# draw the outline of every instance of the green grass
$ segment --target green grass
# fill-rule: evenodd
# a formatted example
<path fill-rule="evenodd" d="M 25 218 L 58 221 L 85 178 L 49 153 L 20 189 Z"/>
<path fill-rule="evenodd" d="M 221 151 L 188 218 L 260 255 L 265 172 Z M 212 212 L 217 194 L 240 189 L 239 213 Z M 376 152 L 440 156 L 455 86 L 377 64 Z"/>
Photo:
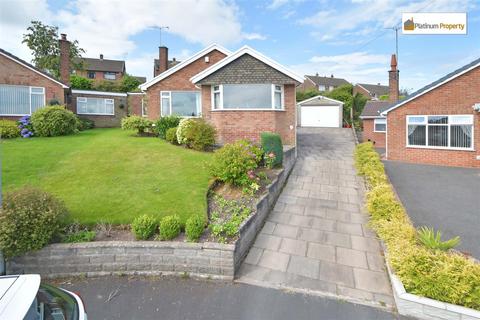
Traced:
<path fill-rule="evenodd" d="M 117 129 L 95 129 L 85 131 L 75 135 L 62 137 L 2 140 L 3 193 L 27 185 L 35 186 L 52 193 L 64 201 L 71 213 L 71 218 L 85 224 L 93 224 L 102 220 L 116 224 L 129 223 L 137 216 L 146 213 L 159 217 L 178 213 L 183 222 L 193 214 L 206 214 L 206 202 L 205 198 L 209 179 L 205 164 L 210 158 L 211 154 L 198 152 L 171 145 L 158 138 L 132 136 L 134 132 Z"/>

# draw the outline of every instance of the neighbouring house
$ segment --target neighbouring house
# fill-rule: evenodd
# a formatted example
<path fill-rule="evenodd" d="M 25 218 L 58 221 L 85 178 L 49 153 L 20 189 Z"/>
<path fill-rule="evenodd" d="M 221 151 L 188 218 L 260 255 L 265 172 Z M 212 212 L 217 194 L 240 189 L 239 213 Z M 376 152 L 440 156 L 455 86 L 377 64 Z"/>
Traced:
<path fill-rule="evenodd" d="M 389 94 L 389 86 L 381 85 L 380 83 L 376 84 L 371 84 L 357 83 L 353 88 L 353 96 L 354 96 L 358 93 L 364 95 L 367 99 L 372 100 L 379 100 L 381 96 L 384 96 Z"/>
<path fill-rule="evenodd" d="M 310 89 L 316 89 L 322 92 L 331 91 L 336 88 L 343 85 L 349 84 L 349 82 L 344 79 L 340 78 L 335 78 L 333 74 L 329 77 L 325 76 L 321 77 L 317 72 L 316 75 L 305 75 L 304 81 L 298 86 L 297 90 L 304 91 Z"/>
<path fill-rule="evenodd" d="M 153 74 L 155 78 L 157 76 L 161 73 L 171 68 L 180 63 L 180 61 L 176 60 L 176 57 L 171 60 L 168 59 L 168 48 L 164 46 L 160 46 L 159 49 L 159 59 L 154 59 L 154 70 Z"/>
<path fill-rule="evenodd" d="M 73 70 L 73 73 L 79 76 L 97 81 L 104 80 L 113 80 L 111 81 L 120 80 L 124 76 L 126 72 L 125 61 L 119 60 L 104 59 L 104 55 L 100 53 L 99 58 L 88 58 L 84 57 L 76 59 L 77 63 L 81 62 L 84 69 L 77 70 Z"/>
<path fill-rule="evenodd" d="M 0 117 L 2 118 L 15 120 L 25 115 L 29 115 L 36 110 L 50 103 L 52 104 L 56 103 L 63 104 L 66 102 L 66 97 L 69 87 L 66 83 L 60 81 L 51 75 L 35 67 L 29 63 L 0 48 Z"/>
<path fill-rule="evenodd" d="M 306 127 L 342 127 L 343 119 L 343 102 L 319 95 L 297 103 L 297 126 Z"/>
<path fill-rule="evenodd" d="M 365 106 L 360 116 L 363 126 L 363 140 L 373 142 L 376 148 L 385 148 L 386 144 L 387 120 L 385 116 L 381 115 L 381 111 L 388 106 L 398 101 L 399 93 L 399 71 L 397 68 L 397 63 L 396 56 L 394 53 L 391 58 L 391 68 L 389 72 L 389 84 L 388 89 L 389 101 L 381 101 L 373 100 L 367 101 Z"/>
<path fill-rule="evenodd" d="M 457 70 L 418 90 L 402 100 L 385 108 L 380 115 L 387 117 L 386 157 L 389 160 L 395 160 L 427 164 L 467 167 L 480 167 L 480 58 Z"/>

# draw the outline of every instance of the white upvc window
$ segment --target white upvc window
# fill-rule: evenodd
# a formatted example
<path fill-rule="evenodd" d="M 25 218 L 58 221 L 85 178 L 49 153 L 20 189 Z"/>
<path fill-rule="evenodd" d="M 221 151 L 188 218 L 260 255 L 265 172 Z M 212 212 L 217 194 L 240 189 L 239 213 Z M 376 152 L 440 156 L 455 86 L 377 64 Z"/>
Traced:
<path fill-rule="evenodd" d="M 104 78 L 108 80 L 115 80 L 116 78 L 116 73 L 114 72 L 104 72 Z"/>
<path fill-rule="evenodd" d="M 376 132 L 385 133 L 386 131 L 387 123 L 386 118 L 375 118 L 374 121 L 374 132 Z"/>
<path fill-rule="evenodd" d="M 77 114 L 94 115 L 114 115 L 114 99 L 95 98 L 89 97 L 77 97 Z"/>
<path fill-rule="evenodd" d="M 212 88 L 212 110 L 284 110 L 284 86 L 276 84 L 224 84 L 222 85 L 214 85 Z"/>
<path fill-rule="evenodd" d="M 30 115 L 36 110 L 45 106 L 46 105 L 45 94 L 45 88 L 41 87 L 20 86 L 14 85 L 8 85 L 0 84 L 0 115 L 7 116 L 21 116 Z"/>
<path fill-rule="evenodd" d="M 319 85 L 318 89 L 320 90 L 318 91 L 326 91 L 326 89 L 325 85 Z"/>
<path fill-rule="evenodd" d="M 144 97 L 143 99 L 142 97 L 141 102 L 141 111 L 142 117 L 147 117 L 148 115 L 148 111 L 147 104 Z"/>
<path fill-rule="evenodd" d="M 177 115 L 183 117 L 197 117 L 201 116 L 201 96 L 200 91 L 161 91 L 160 95 L 161 97 L 160 102 L 161 116 Z"/>
<path fill-rule="evenodd" d="M 473 115 L 413 115 L 407 116 L 406 127 L 406 147 L 440 149 L 467 150 L 473 150 L 474 131 L 473 124 Z"/>

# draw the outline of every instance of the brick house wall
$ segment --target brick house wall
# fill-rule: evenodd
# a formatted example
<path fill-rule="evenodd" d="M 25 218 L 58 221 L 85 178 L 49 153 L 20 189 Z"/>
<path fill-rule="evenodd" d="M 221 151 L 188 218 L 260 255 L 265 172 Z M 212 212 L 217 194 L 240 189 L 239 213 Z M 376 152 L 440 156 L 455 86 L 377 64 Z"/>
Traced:
<path fill-rule="evenodd" d="M 0 84 L 45 87 L 45 100 L 47 105 L 51 99 L 57 99 L 61 104 L 65 104 L 65 89 L 58 83 L 45 77 L 14 61 L 0 54 Z M 18 119 L 19 117 L 4 116 L 5 119 Z"/>
<path fill-rule="evenodd" d="M 67 108 L 77 115 L 77 97 L 95 98 L 114 99 L 114 115 L 98 115 L 78 114 L 79 118 L 86 118 L 91 120 L 95 122 L 95 127 L 102 128 L 117 127 L 121 127 L 121 119 L 127 115 L 127 96 L 115 96 L 98 94 L 92 95 L 93 94 L 72 93 L 71 103 Z"/>
<path fill-rule="evenodd" d="M 362 94 L 364 96 L 369 99 L 371 99 L 372 98 L 370 94 L 367 90 L 362 87 L 358 85 L 355 85 L 353 88 L 353 96 L 354 96 L 358 93 Z"/>
<path fill-rule="evenodd" d="M 217 135 L 216 139 L 219 144 L 229 143 L 239 139 L 247 139 L 259 142 L 260 133 L 266 131 L 279 133 L 284 145 L 295 145 L 295 111 L 296 105 L 295 88 L 295 84 L 288 84 L 284 86 L 284 93 L 285 111 L 280 111 L 268 110 L 264 111 L 252 110 L 212 110 L 211 89 L 211 85 L 202 85 L 202 112 L 203 118 L 214 126 L 217 130 Z"/>
<path fill-rule="evenodd" d="M 173 74 L 149 87 L 146 91 L 146 96 L 148 112 L 148 118 L 154 120 L 160 118 L 160 91 L 200 91 L 190 80 L 190 78 L 224 58 L 227 56 L 218 50 L 214 50 L 201 57 Z M 209 63 L 205 62 L 205 57 L 209 56 Z"/>
<path fill-rule="evenodd" d="M 386 138 L 386 134 L 381 132 L 374 132 L 374 119 L 364 119 L 362 120 L 363 126 L 363 141 L 371 141 L 373 142 L 375 147 L 380 148 L 385 148 L 386 144 L 385 143 Z"/>
<path fill-rule="evenodd" d="M 307 78 L 306 79 L 305 77 L 304 82 L 297 86 L 297 90 L 300 91 L 305 91 L 311 89 L 318 89 L 318 88 L 314 82 Z"/>
<path fill-rule="evenodd" d="M 476 68 L 434 89 L 391 111 L 387 115 L 387 121 L 388 125 L 387 134 L 387 156 L 388 160 L 397 160 L 402 161 L 428 164 L 467 167 L 480 167 L 480 161 L 475 158 L 480 155 L 480 113 L 473 110 L 472 107 L 475 103 L 480 103 L 480 68 Z M 465 151 L 421 148 L 412 148 L 406 147 L 406 115 L 455 115 L 457 114 L 474 114 L 474 142 L 474 151 Z"/>
<path fill-rule="evenodd" d="M 108 81 L 114 81 L 121 80 L 123 73 L 120 73 L 116 72 L 115 75 L 115 80 L 105 79 L 104 74 L 106 72 L 102 71 L 92 71 L 95 72 L 95 78 L 93 79 L 88 78 L 88 70 L 76 70 L 76 75 L 92 80 L 95 82 L 99 82 L 103 80 Z"/>
<path fill-rule="evenodd" d="M 128 113 L 129 115 L 133 115 L 142 116 L 142 99 L 143 99 L 145 95 L 141 93 L 127 93 L 128 97 L 127 96 L 128 109 Z M 148 114 L 148 110 L 147 108 L 147 112 Z"/>

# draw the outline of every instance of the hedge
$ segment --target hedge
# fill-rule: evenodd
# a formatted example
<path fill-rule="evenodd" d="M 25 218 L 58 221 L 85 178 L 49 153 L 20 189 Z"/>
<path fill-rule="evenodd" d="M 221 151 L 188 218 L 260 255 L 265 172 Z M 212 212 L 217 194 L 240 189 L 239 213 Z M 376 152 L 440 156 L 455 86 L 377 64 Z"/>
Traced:
<path fill-rule="evenodd" d="M 409 293 L 475 309 L 480 310 L 480 264 L 469 258 L 454 251 L 443 251 L 430 249 L 420 244 L 417 239 L 417 233 L 401 203 L 397 200 L 396 196 L 385 174 L 384 168 L 379 156 L 374 149 L 372 143 L 368 142 L 357 146 L 355 153 L 355 161 L 358 172 L 365 177 L 368 189 L 367 196 L 367 208 L 371 216 L 370 224 L 385 244 L 388 252 L 388 262 Z"/>

